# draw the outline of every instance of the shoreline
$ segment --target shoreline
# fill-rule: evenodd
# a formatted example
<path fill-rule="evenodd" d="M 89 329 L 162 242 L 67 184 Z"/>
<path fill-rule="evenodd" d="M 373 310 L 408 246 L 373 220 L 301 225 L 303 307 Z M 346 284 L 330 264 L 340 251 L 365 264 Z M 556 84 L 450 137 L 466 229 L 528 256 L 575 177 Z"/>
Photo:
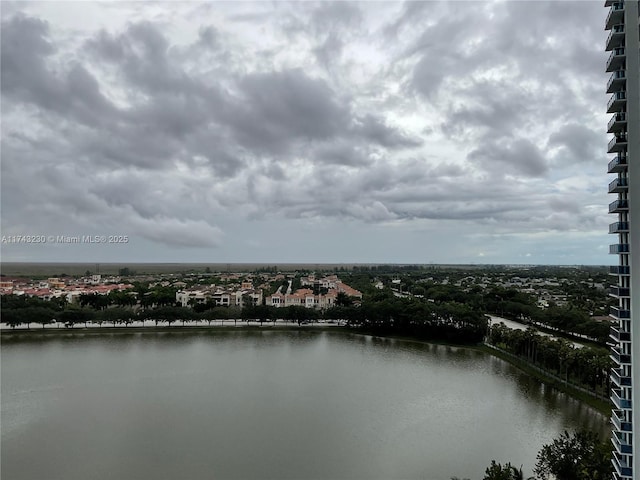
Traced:
<path fill-rule="evenodd" d="M 4 337 L 41 335 L 50 336 L 61 335 L 65 336 L 74 335 L 96 335 L 112 333 L 163 333 L 170 332 L 175 333 L 228 331 L 247 330 L 256 331 L 271 330 L 284 331 L 299 330 L 330 331 L 341 330 L 347 328 L 340 325 L 300 325 L 295 324 L 281 325 L 274 325 L 270 322 L 263 325 L 255 324 L 248 325 L 244 323 L 235 325 L 231 324 L 219 325 L 176 325 L 170 326 L 166 325 L 130 326 L 117 326 L 107 325 L 100 327 L 51 328 L 9 329 L 0 329 L 0 342 Z"/>

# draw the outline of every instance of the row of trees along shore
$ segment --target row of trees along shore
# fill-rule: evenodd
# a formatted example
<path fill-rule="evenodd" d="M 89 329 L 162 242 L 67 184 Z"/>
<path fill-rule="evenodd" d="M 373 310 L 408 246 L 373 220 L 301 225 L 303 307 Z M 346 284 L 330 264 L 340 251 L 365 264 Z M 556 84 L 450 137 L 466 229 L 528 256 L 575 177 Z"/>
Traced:
<path fill-rule="evenodd" d="M 469 308 L 474 314 L 491 313 L 522 322 L 532 324 L 564 334 L 581 336 L 605 344 L 609 334 L 608 323 L 591 319 L 585 305 L 570 303 L 565 306 L 552 305 L 542 311 L 536 304 L 537 297 L 513 288 L 494 287 L 484 288 L 477 286 L 466 288 L 449 284 L 415 282 L 411 288 L 415 296 L 406 295 L 412 299 L 401 304 L 413 312 L 424 309 L 428 318 L 443 305 L 450 305 L 444 310 L 453 310 L 469 319 L 468 311 L 461 311 L 460 304 Z M 373 275 L 349 275 L 347 282 L 364 293 L 363 307 L 381 307 L 390 318 L 381 318 L 381 313 L 348 310 L 344 311 L 344 319 L 351 318 L 353 324 L 371 323 L 373 327 L 387 329 L 393 318 L 395 327 L 406 330 L 420 330 L 416 324 L 421 324 L 422 320 L 403 322 L 407 316 L 404 312 L 397 311 L 398 304 L 389 289 L 377 290 L 372 286 Z M 135 296 L 129 291 L 113 291 L 106 295 L 84 294 L 79 297 L 78 305 L 100 311 L 116 307 L 131 308 L 137 311 L 176 306 L 176 288 L 158 286 L 151 288 L 134 281 Z M 27 305 L 57 311 L 68 307 L 62 299 L 54 299 L 49 302 L 32 302 Z M 252 312 L 256 317 L 265 319 L 282 318 L 280 313 L 264 309 Z M 214 310 L 214 304 L 193 305 L 197 314 L 213 315 L 207 311 Z M 2 301 L 4 310 L 10 310 L 19 305 L 7 295 Z M 229 313 L 217 312 L 218 318 L 242 318 L 232 306 Z M 298 312 L 305 320 L 314 320 L 328 313 L 319 314 L 314 311 L 306 313 Z M 45 321 L 42 311 L 34 311 L 33 323 Z M 185 310 L 178 319 L 188 321 L 196 318 Z M 350 307 L 350 301 L 338 302 L 338 306 Z M 334 311 L 330 315 L 336 318 L 340 312 Z M 434 325 L 431 319 L 423 323 Z M 444 317 L 452 317 L 445 312 Z M 114 314 L 104 314 L 110 318 Z M 165 321 L 174 321 L 172 317 Z"/>
<path fill-rule="evenodd" d="M 597 396 L 608 399 L 610 391 L 609 371 L 613 365 L 608 349 L 600 347 L 585 346 L 578 348 L 564 339 L 559 339 L 541 335 L 531 328 L 524 330 L 510 329 L 501 323 L 491 326 L 486 342 L 566 382 L 587 390 Z"/>
<path fill-rule="evenodd" d="M 94 323 L 98 324 L 129 325 L 135 321 L 149 321 L 186 324 L 195 321 L 231 320 L 235 322 L 252 320 L 263 322 L 291 321 L 300 323 L 321 320 L 343 321 L 349 327 L 381 335 L 392 334 L 416 337 L 422 339 L 472 344 L 481 342 L 487 331 L 487 319 L 483 314 L 467 305 L 452 302 L 432 303 L 410 298 L 397 298 L 387 292 L 379 292 L 361 305 L 355 305 L 345 295 L 339 296 L 336 306 L 323 311 L 297 306 L 279 308 L 263 305 L 248 304 L 244 307 L 221 307 L 207 304 L 188 307 L 165 305 L 136 309 L 124 306 L 115 306 L 108 308 L 95 308 L 90 301 L 85 302 L 85 306 L 71 305 L 56 301 L 46 301 L 20 296 L 4 296 L 3 301 L 3 322 L 11 326 L 38 324 L 43 327 L 55 321 L 69 325 Z"/>

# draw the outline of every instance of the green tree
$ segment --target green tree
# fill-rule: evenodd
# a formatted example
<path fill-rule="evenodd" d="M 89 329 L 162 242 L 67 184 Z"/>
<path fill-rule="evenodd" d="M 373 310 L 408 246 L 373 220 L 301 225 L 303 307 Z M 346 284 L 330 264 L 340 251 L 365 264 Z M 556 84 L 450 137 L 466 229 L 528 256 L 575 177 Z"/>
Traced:
<path fill-rule="evenodd" d="M 597 434 L 587 431 L 581 431 L 571 434 L 566 431 L 550 444 L 543 446 L 537 456 L 537 461 L 534 472 L 539 479 L 546 480 L 553 477 L 563 480 L 601 480 L 610 479 L 612 475 L 611 448 L 609 442 L 603 442 Z"/>
<path fill-rule="evenodd" d="M 180 320 L 191 320 L 193 317 L 193 313 L 191 309 L 184 307 L 162 306 L 164 307 L 157 307 L 153 309 L 147 309 L 144 313 L 140 315 L 140 319 L 145 319 L 154 320 L 157 326 L 158 321 L 166 321 L 171 327 L 171 323 Z"/>
<path fill-rule="evenodd" d="M 58 315 L 58 320 L 66 324 L 64 326 L 72 326 L 79 323 L 84 323 L 86 329 L 87 323 L 94 318 L 96 312 L 93 310 L 82 308 L 73 305 L 70 306 Z"/>
<path fill-rule="evenodd" d="M 244 294 L 242 297 L 242 303 L 243 307 L 254 307 L 256 304 L 255 299 L 249 294 Z"/>
<path fill-rule="evenodd" d="M 492 460 L 491 464 L 485 471 L 485 475 L 482 480 L 524 480 L 522 468 L 519 469 L 509 463 L 502 465 L 494 460 Z M 528 480 L 532 480 L 532 478 Z"/>
<path fill-rule="evenodd" d="M 26 318 L 27 318 L 27 326 L 30 322 L 34 322 L 42 325 L 42 328 L 45 328 L 45 325 L 52 323 L 56 314 L 57 313 L 48 308 L 38 307 L 29 307 L 23 310 Z"/>
<path fill-rule="evenodd" d="M 347 294 L 343 292 L 339 292 L 336 297 L 335 305 L 339 307 L 348 307 L 352 305 L 352 300 Z"/>
<path fill-rule="evenodd" d="M 113 290 L 106 295 L 110 304 L 114 304 L 120 306 L 131 306 L 136 304 L 137 302 L 134 296 L 129 292 L 122 290 Z"/>
<path fill-rule="evenodd" d="M 25 309 L 3 309 L 2 314 L 2 322 L 3 322 L 13 328 L 24 323 L 29 327 L 29 321 L 28 317 L 24 312 Z"/>
<path fill-rule="evenodd" d="M 151 305 L 160 306 L 160 307 L 167 306 L 176 306 L 176 296 L 177 288 L 173 287 L 165 287 L 157 286 L 151 291 L 150 300 Z"/>
<path fill-rule="evenodd" d="M 424 287 L 419 285 L 415 285 L 411 290 L 413 295 L 420 296 L 424 296 L 426 293 L 426 291 Z"/>
<path fill-rule="evenodd" d="M 100 322 L 109 322 L 113 323 L 114 328 L 117 323 L 124 323 L 126 327 L 131 323 L 136 316 L 132 309 L 117 307 L 115 308 L 111 308 L 98 312 L 97 316 Z"/>

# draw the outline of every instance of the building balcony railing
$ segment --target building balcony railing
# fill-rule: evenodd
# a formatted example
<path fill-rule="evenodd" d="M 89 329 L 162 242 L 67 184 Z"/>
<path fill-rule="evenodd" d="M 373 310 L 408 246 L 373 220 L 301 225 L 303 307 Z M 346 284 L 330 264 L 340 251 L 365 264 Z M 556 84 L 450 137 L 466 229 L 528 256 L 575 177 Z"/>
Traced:
<path fill-rule="evenodd" d="M 626 70 L 622 69 L 613 72 L 608 81 L 607 86 L 606 93 L 612 93 L 617 90 L 623 89 L 623 88 L 626 83 Z"/>
<path fill-rule="evenodd" d="M 617 47 L 612 50 L 607 60 L 606 65 L 606 72 L 612 72 L 620 69 L 624 66 L 626 58 L 625 47 Z"/>
<path fill-rule="evenodd" d="M 620 365 L 625 364 L 630 364 L 631 362 L 631 356 L 629 355 L 616 353 L 612 351 L 610 355 L 610 358 L 615 362 Z"/>
<path fill-rule="evenodd" d="M 627 147 L 627 142 L 628 138 L 627 136 L 627 132 L 624 132 L 615 134 L 608 144 L 608 153 L 615 153 L 624 151 Z"/>
<path fill-rule="evenodd" d="M 609 213 L 618 213 L 626 211 L 628 211 L 629 206 L 628 204 L 628 200 L 619 200 L 621 199 L 613 201 L 609 205 Z"/>
<path fill-rule="evenodd" d="M 607 127 L 607 133 L 611 133 L 618 132 L 625 129 L 627 120 L 626 112 L 616 112 L 609 121 Z"/>
<path fill-rule="evenodd" d="M 628 332 L 617 330 L 613 330 L 614 326 L 610 331 L 607 343 L 610 347 L 608 348 L 619 347 L 624 343 L 630 342 L 630 333 Z M 618 378 L 617 385 L 622 386 L 620 382 L 619 373 L 617 378 Z M 631 381 L 626 377 L 625 382 Z M 626 386 L 630 385 L 630 383 L 623 384 Z"/>
<path fill-rule="evenodd" d="M 621 480 L 625 480 L 627 479 L 632 480 L 633 476 L 633 472 L 632 467 L 624 466 L 620 465 L 614 461 L 612 460 L 616 472 L 619 476 Z"/>
<path fill-rule="evenodd" d="M 609 225 L 609 233 L 612 234 L 628 232 L 629 230 L 629 222 L 615 222 Z"/>
<path fill-rule="evenodd" d="M 630 251 L 630 244 L 626 243 L 621 243 L 619 244 L 614 244 L 610 245 L 610 254 L 620 254 L 629 253 Z"/>
<path fill-rule="evenodd" d="M 628 180 L 625 176 L 620 178 L 617 178 L 610 182 L 609 187 L 609 193 L 619 193 L 628 191 Z"/>
<path fill-rule="evenodd" d="M 624 2 L 614 2 L 611 6 L 605 22 L 605 29 L 612 29 L 613 25 L 621 23 L 624 19 Z"/>
<path fill-rule="evenodd" d="M 607 344 L 612 345 L 614 346 L 619 344 L 619 333 L 617 329 L 614 332 L 614 327 L 611 327 L 609 334 L 609 339 L 613 340 L 611 341 L 613 342 L 607 342 Z M 610 373 L 610 377 L 614 374 Z"/>
<path fill-rule="evenodd" d="M 627 169 L 627 159 L 626 155 L 618 154 L 614 159 L 609 162 L 608 167 L 608 173 L 618 173 Z"/>
<path fill-rule="evenodd" d="M 613 410 L 611 418 L 613 423 L 619 431 L 632 431 L 631 422 L 625 420 L 624 415 L 618 410 Z"/>
<path fill-rule="evenodd" d="M 610 373 L 610 377 L 618 387 L 627 386 L 631 386 L 631 378 L 626 376 L 621 376 L 618 369 L 613 368 Z M 612 397 L 615 396 L 618 398 L 613 402 L 617 405 L 621 405 L 617 408 L 622 408 L 631 409 L 631 402 L 632 401 L 620 398 L 616 392 L 612 390 Z"/>
<path fill-rule="evenodd" d="M 625 34 L 624 24 L 617 24 L 612 26 L 611 30 L 606 40 L 605 45 L 605 50 L 610 51 L 614 48 L 619 47 L 624 45 L 624 32 Z"/>
<path fill-rule="evenodd" d="M 631 400 L 627 400 L 621 397 L 618 389 L 612 388 L 611 391 L 611 400 L 616 407 L 616 408 L 629 409 L 631 408 Z"/>
<path fill-rule="evenodd" d="M 612 326 L 610 330 L 609 337 L 609 338 L 613 340 L 613 346 L 618 346 L 621 341 L 630 341 L 630 333 L 628 332 L 620 332 L 620 330 L 616 327 Z M 620 385 L 620 383 L 617 384 Z"/>
<path fill-rule="evenodd" d="M 615 451 L 611 460 L 614 467 L 614 477 L 622 479 L 632 478 L 632 465 L 623 459 L 620 454 Z"/>
<path fill-rule="evenodd" d="M 609 274 L 614 275 L 630 275 L 630 266 L 626 265 L 615 265 L 609 267 Z"/>
<path fill-rule="evenodd" d="M 621 453 L 633 453 L 633 447 L 627 443 L 623 443 L 622 439 L 618 438 L 618 436 L 616 435 L 611 435 L 611 441 L 615 450 Z"/>
<path fill-rule="evenodd" d="M 626 287 L 613 286 L 609 288 L 609 293 L 617 297 L 629 297 L 630 295 L 630 288 Z"/>
<path fill-rule="evenodd" d="M 618 112 L 622 111 L 626 105 L 627 96 L 626 95 L 626 90 L 614 92 L 608 101 L 607 108 L 607 113 L 611 113 Z"/>
<path fill-rule="evenodd" d="M 622 309 L 618 307 L 610 307 L 610 315 L 618 319 L 629 319 L 630 317 L 630 310 Z"/>

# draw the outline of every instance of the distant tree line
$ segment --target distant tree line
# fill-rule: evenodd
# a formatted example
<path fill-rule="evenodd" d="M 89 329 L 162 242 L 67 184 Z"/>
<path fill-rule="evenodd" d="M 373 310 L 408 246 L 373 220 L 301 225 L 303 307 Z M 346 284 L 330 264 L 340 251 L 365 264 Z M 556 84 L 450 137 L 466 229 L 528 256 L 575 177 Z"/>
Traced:
<path fill-rule="evenodd" d="M 10 295 L 4 295 L 1 297 L 2 321 L 12 327 L 20 325 L 25 325 L 29 326 L 33 323 L 44 325 L 51 323 L 53 318 L 64 311 L 66 303 L 66 299 L 54 299 L 50 301 L 46 301 L 33 297 Z"/>
<path fill-rule="evenodd" d="M 488 322 L 485 315 L 466 304 L 454 302 L 427 302 L 421 299 L 396 297 L 380 292 L 377 296 L 373 296 L 359 308 L 342 310 L 349 326 L 379 335 L 394 335 L 409 336 L 421 339 L 470 344 L 481 343 L 487 331 Z"/>
<path fill-rule="evenodd" d="M 575 334 L 584 336 L 603 344 L 607 342 L 610 330 L 610 323 L 591 319 L 585 312 L 571 307 L 550 307 L 532 318 L 532 323 L 543 325 L 564 333 Z"/>
<path fill-rule="evenodd" d="M 349 284 L 363 292 L 365 296 L 362 305 L 356 306 L 345 295 L 340 295 L 336 306 L 323 312 L 296 306 L 277 309 L 266 305 L 247 305 L 241 312 L 207 303 L 185 308 L 177 306 L 175 301 L 176 287 L 150 287 L 136 282 L 133 289 L 121 291 L 115 290 L 106 295 L 81 294 L 76 305 L 67 305 L 63 299 L 55 299 L 47 302 L 32 298 L 3 296 L 3 322 L 13 326 L 32 323 L 43 324 L 50 323 L 53 319 L 67 323 L 114 322 L 114 316 L 121 315 L 130 319 L 147 318 L 151 315 L 163 322 L 233 319 L 256 319 L 262 322 L 285 320 L 304 322 L 319 320 L 344 320 L 348 326 L 382 335 L 389 334 L 413 336 L 426 339 L 478 344 L 486 333 L 487 325 L 484 312 L 490 312 L 519 321 L 546 326 L 562 332 L 581 334 L 604 343 L 608 336 L 609 324 L 591 320 L 581 311 L 568 307 L 553 307 L 543 311 L 538 308 L 533 297 L 513 289 L 493 289 L 486 292 L 476 286 L 465 291 L 456 286 L 424 283 L 410 286 L 414 292 L 420 292 L 419 297 L 397 298 L 389 289 L 377 290 L 372 287 L 372 276 L 360 273 L 348 275 Z M 295 278 L 293 288 L 299 287 L 300 279 Z"/>
<path fill-rule="evenodd" d="M 532 296 L 514 289 L 492 289 L 482 296 L 482 302 L 486 311 L 507 318 L 526 323 L 530 323 L 545 326 L 566 334 L 575 334 L 585 336 L 602 344 L 606 344 L 611 326 L 607 323 L 591 319 L 589 315 L 585 310 L 572 305 L 562 306 L 551 306 L 545 309 L 540 309 L 536 304 L 536 299 Z"/>
<path fill-rule="evenodd" d="M 339 294 L 335 306 L 324 311 L 295 306 L 280 308 L 264 305 L 253 305 L 249 303 L 243 307 L 221 307 L 210 304 L 197 304 L 194 308 L 177 306 L 170 290 L 158 289 L 152 292 L 143 293 L 139 308 L 133 308 L 135 297 L 123 292 L 112 292 L 108 295 L 91 295 L 81 296 L 78 304 L 67 304 L 63 301 L 47 301 L 21 296 L 3 296 L 3 321 L 11 326 L 38 324 L 44 326 L 53 322 L 63 322 L 70 326 L 92 322 L 100 325 L 104 323 L 129 325 L 135 321 L 178 322 L 185 324 L 195 321 L 234 320 L 268 322 L 293 321 L 299 324 L 321 320 L 343 321 L 348 327 L 381 335 L 404 335 L 418 338 L 461 343 L 480 343 L 487 330 L 487 320 L 482 314 L 463 304 L 445 302 L 438 304 L 407 298 L 396 298 L 387 292 L 381 292 L 362 305 L 355 305 L 352 299 L 343 294 Z"/>
<path fill-rule="evenodd" d="M 386 265 L 369 265 L 353 266 L 352 269 L 353 272 L 362 272 L 385 273 L 401 273 L 421 271 L 428 267 L 426 267 L 423 265 Z"/>

